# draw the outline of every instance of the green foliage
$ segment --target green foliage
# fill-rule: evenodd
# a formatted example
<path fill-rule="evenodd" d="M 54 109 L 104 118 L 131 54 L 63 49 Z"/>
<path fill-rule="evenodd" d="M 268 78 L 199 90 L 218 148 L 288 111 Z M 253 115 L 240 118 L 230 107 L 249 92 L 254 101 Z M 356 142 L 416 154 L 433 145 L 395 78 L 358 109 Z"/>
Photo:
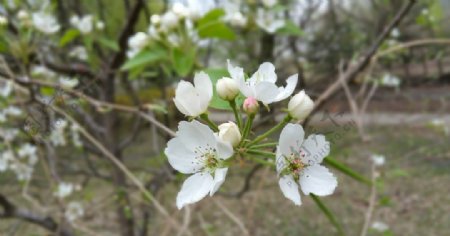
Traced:
<path fill-rule="evenodd" d="M 197 26 L 198 34 L 201 38 L 216 38 L 228 40 L 234 40 L 236 37 L 235 33 L 224 23 L 220 20 L 225 14 L 224 9 L 214 9 L 208 13 L 202 18 L 198 22 Z"/>
<path fill-rule="evenodd" d="M 277 33 L 283 35 L 299 36 L 303 36 L 304 34 L 304 33 L 294 22 L 290 20 L 286 20 L 285 25 L 281 28 L 277 30 Z"/>
<path fill-rule="evenodd" d="M 186 51 L 181 50 L 183 49 L 178 48 L 174 48 L 172 51 L 172 60 L 174 68 L 178 75 L 183 77 L 188 75 L 191 71 L 194 65 L 194 64 L 196 57 L 196 51 L 195 47 L 191 48 L 186 48 Z"/>
<path fill-rule="evenodd" d="M 106 37 L 100 37 L 99 39 L 98 37 L 98 42 L 105 47 L 117 52 L 118 51 L 120 50 L 119 46 L 116 41 L 110 39 Z"/>
<path fill-rule="evenodd" d="M 214 91 L 212 100 L 210 103 L 210 107 L 212 108 L 224 110 L 231 110 L 231 108 L 228 102 L 220 98 L 219 97 L 215 89 L 215 84 L 216 86 L 217 81 L 223 77 L 229 77 L 229 72 L 225 69 L 208 69 L 204 70 L 209 76 L 213 84 L 213 91 Z"/>
<path fill-rule="evenodd" d="M 121 68 L 121 70 L 129 70 L 142 66 L 151 64 L 161 60 L 166 59 L 167 55 L 167 51 L 164 49 L 159 47 L 155 47 L 155 48 L 145 50 L 141 52 L 134 57 L 127 61 Z"/>
<path fill-rule="evenodd" d="M 77 38 L 80 34 L 80 32 L 78 30 L 74 29 L 68 29 L 61 38 L 59 42 L 59 44 L 62 48 L 63 47 Z"/>

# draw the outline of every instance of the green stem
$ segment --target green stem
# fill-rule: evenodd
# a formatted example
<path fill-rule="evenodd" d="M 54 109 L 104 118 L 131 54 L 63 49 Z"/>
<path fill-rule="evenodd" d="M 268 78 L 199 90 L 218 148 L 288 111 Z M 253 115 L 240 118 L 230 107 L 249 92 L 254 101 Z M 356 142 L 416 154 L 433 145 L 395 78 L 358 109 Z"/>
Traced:
<path fill-rule="evenodd" d="M 255 138 L 252 142 L 250 142 L 248 146 L 251 146 L 258 143 L 263 140 L 270 135 L 278 130 L 282 128 L 292 120 L 292 117 L 289 115 L 287 115 L 282 121 L 271 129 Z"/>
<path fill-rule="evenodd" d="M 311 193 L 310 192 L 310 196 L 327 217 L 331 223 L 335 226 L 338 231 L 338 233 L 340 236 L 344 236 L 345 234 L 341 226 L 337 220 L 336 219 L 334 215 L 322 202 L 319 197 Z"/>
<path fill-rule="evenodd" d="M 204 113 L 200 115 L 200 118 L 206 122 L 213 131 L 218 132 L 219 130 L 217 125 L 209 119 L 208 114 Z"/>
<path fill-rule="evenodd" d="M 275 164 L 276 163 L 272 162 L 259 158 L 253 156 L 249 156 L 252 160 L 261 164 L 266 165 L 274 166 Z"/>
<path fill-rule="evenodd" d="M 248 118 L 245 125 L 242 137 L 241 144 L 243 143 L 243 142 L 247 137 L 249 133 L 252 126 L 253 121 L 255 116 L 254 114 L 250 114 Z"/>
<path fill-rule="evenodd" d="M 250 154 L 251 154 L 264 156 L 273 158 L 274 156 L 275 158 L 275 153 L 258 150 L 250 149 L 246 151 Z"/>
<path fill-rule="evenodd" d="M 248 148 L 256 149 L 260 148 L 273 147 L 277 146 L 278 143 L 276 142 L 272 142 L 270 143 L 266 143 L 254 145 L 253 145 Z"/>
<path fill-rule="evenodd" d="M 233 111 L 235 118 L 236 121 L 239 128 L 240 129 L 242 129 L 242 118 L 240 112 L 238 112 L 235 100 L 231 100 L 233 101 L 229 101 L 231 107 Z"/>

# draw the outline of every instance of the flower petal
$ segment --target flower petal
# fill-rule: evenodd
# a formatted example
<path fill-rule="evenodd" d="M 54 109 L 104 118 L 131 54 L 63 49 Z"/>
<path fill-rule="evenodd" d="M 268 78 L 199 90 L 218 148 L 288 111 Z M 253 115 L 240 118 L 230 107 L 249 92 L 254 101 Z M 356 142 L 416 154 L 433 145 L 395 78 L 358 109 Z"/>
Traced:
<path fill-rule="evenodd" d="M 232 145 L 228 142 L 221 140 L 218 135 L 215 135 L 215 138 L 217 143 L 216 147 L 217 153 L 219 158 L 225 160 L 229 158 L 233 155 L 233 149 Z"/>
<path fill-rule="evenodd" d="M 191 121 L 192 122 L 182 121 L 179 123 L 178 130 L 176 133 L 177 138 L 179 138 L 184 145 L 190 150 L 195 151 L 199 148 L 213 147 L 212 148 L 216 147 L 216 140 L 213 131 L 207 126 L 195 120 Z"/>
<path fill-rule="evenodd" d="M 275 101 L 276 98 L 278 94 L 278 88 L 274 83 L 268 82 L 260 82 L 256 85 L 255 90 L 255 99 L 262 102 L 267 105 Z"/>
<path fill-rule="evenodd" d="M 281 153 L 279 145 L 278 144 L 276 151 L 276 170 L 278 174 L 280 174 L 282 170 L 286 167 L 287 163 L 285 156 Z"/>
<path fill-rule="evenodd" d="M 195 90 L 197 91 L 198 97 L 199 106 L 201 111 L 203 112 L 207 109 L 212 98 L 213 92 L 212 82 L 211 81 L 209 75 L 202 71 L 200 72 L 195 74 L 194 81 Z M 192 102 L 194 101 L 190 101 L 188 102 Z"/>
<path fill-rule="evenodd" d="M 305 157 L 302 158 L 302 161 L 306 164 L 310 165 L 317 164 L 321 163 L 325 157 L 329 154 L 330 150 L 330 145 L 328 141 L 326 141 L 325 136 L 322 135 L 312 134 L 304 141 L 301 148 L 304 153 L 305 153 Z"/>
<path fill-rule="evenodd" d="M 218 190 L 225 180 L 225 178 L 227 174 L 228 168 L 220 168 L 215 170 L 214 182 L 212 187 L 210 191 L 210 196 L 211 196 Z"/>
<path fill-rule="evenodd" d="M 176 94 L 174 100 L 175 104 L 179 111 L 188 116 L 196 116 L 200 114 L 201 113 L 198 100 L 197 92 L 193 85 L 191 83 L 184 81 L 180 81 L 177 86 L 177 88 L 175 94 Z"/>
<path fill-rule="evenodd" d="M 203 164 L 196 161 L 195 158 L 196 156 L 193 150 L 188 149 L 181 140 L 181 139 L 176 137 L 176 138 L 171 139 L 168 143 L 167 147 L 164 152 L 167 157 L 170 164 L 173 168 L 182 173 L 187 174 L 198 172 L 203 166 Z"/>
<path fill-rule="evenodd" d="M 329 195 L 333 193 L 337 185 L 337 180 L 335 176 L 325 167 L 320 165 L 311 165 L 313 166 L 306 167 L 303 171 L 299 181 L 300 182 L 300 186 L 304 194 L 308 195 L 312 193 L 319 196 L 324 196 Z"/>
<path fill-rule="evenodd" d="M 295 205 L 301 205 L 301 198 L 299 192 L 298 186 L 291 175 L 286 175 L 282 177 L 281 177 L 279 181 L 279 185 L 282 192 L 284 196 L 294 202 Z"/>
<path fill-rule="evenodd" d="M 287 79 L 287 83 L 285 88 L 281 87 L 279 88 L 279 92 L 275 100 L 277 102 L 285 99 L 291 95 L 294 91 L 297 85 L 298 79 L 298 74 L 294 74 Z"/>
<path fill-rule="evenodd" d="M 214 183 L 213 177 L 208 173 L 196 173 L 185 180 L 181 189 L 177 196 L 176 202 L 178 209 L 182 208 L 186 205 L 194 203 L 204 198 L 209 192 Z"/>
<path fill-rule="evenodd" d="M 296 154 L 300 154 L 298 153 L 303 142 L 304 136 L 304 131 L 301 125 L 297 124 L 292 124 L 290 123 L 285 126 L 282 131 L 280 135 L 278 148 L 279 147 L 281 154 L 288 156 L 293 153 Z"/>
<path fill-rule="evenodd" d="M 273 84 L 277 81 L 277 76 L 275 72 L 275 67 L 272 63 L 268 62 L 264 62 L 259 66 L 258 71 L 257 71 L 252 75 L 250 79 L 250 83 L 254 85 L 259 82 L 269 82 Z"/>

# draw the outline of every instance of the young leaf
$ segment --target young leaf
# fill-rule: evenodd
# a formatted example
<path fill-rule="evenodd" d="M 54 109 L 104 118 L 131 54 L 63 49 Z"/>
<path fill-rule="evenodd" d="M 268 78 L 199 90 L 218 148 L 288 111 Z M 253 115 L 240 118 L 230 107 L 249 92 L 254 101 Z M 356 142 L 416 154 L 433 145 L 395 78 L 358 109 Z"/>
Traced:
<path fill-rule="evenodd" d="M 303 32 L 295 23 L 290 20 L 286 20 L 285 25 L 281 28 L 277 30 L 277 33 L 286 35 L 299 36 L 303 36 L 304 33 Z"/>
<path fill-rule="evenodd" d="M 234 32 L 226 25 L 223 22 L 217 21 L 206 24 L 198 27 L 198 33 L 201 38 L 217 38 L 227 40 L 234 40 L 236 36 Z"/>
<path fill-rule="evenodd" d="M 61 38 L 59 44 L 62 48 L 63 47 L 74 40 L 74 39 L 80 35 L 80 32 L 78 30 L 74 29 L 68 29 Z"/>
<path fill-rule="evenodd" d="M 362 175 L 352 170 L 351 168 L 340 162 L 331 157 L 327 157 L 324 159 L 324 163 L 331 166 L 349 176 L 356 180 L 357 180 L 370 186 L 372 183 L 371 181 Z"/>
<path fill-rule="evenodd" d="M 105 37 L 100 37 L 99 39 L 98 37 L 98 42 L 102 45 L 112 50 L 117 52 L 117 51 L 121 50 L 119 48 L 119 45 L 113 40 L 109 39 Z"/>
<path fill-rule="evenodd" d="M 151 49 L 145 50 L 141 52 L 134 57 L 128 60 L 121 68 L 121 70 L 128 70 L 144 65 L 153 63 L 157 61 L 159 61 L 166 58 L 167 53 L 164 49 L 160 48 L 155 48 Z"/>
<path fill-rule="evenodd" d="M 226 14 L 224 10 L 220 8 L 217 8 L 210 11 L 206 14 L 200 19 L 198 21 L 198 25 L 200 26 L 208 24 L 211 22 L 219 20 L 220 18 Z"/>
<path fill-rule="evenodd" d="M 341 226 L 334 215 L 322 202 L 319 197 L 311 193 L 310 195 L 311 197 L 317 205 L 322 211 L 333 225 L 334 225 L 338 232 L 338 234 L 342 236 L 345 235 L 345 234 Z"/>
<path fill-rule="evenodd" d="M 185 49 L 187 51 L 183 51 L 183 50 L 178 48 L 174 48 L 172 52 L 172 59 L 174 66 L 175 71 L 176 71 L 179 76 L 183 77 L 189 74 L 190 73 L 195 61 L 196 52 L 195 48 L 191 48 Z"/>
<path fill-rule="evenodd" d="M 223 77 L 229 77 L 229 72 L 225 69 L 207 69 L 203 71 L 208 74 L 212 82 L 213 86 L 213 97 L 211 101 L 209 106 L 216 109 L 227 110 L 231 110 L 231 108 L 228 102 L 228 101 L 223 100 L 220 98 L 218 96 L 215 88 L 217 81 Z"/>

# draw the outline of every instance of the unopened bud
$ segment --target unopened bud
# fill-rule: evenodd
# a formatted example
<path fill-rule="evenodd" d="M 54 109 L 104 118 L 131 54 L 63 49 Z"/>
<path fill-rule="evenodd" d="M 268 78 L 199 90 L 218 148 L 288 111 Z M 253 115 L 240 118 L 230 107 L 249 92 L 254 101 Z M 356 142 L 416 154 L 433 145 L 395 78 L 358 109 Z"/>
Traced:
<path fill-rule="evenodd" d="M 219 130 L 219 136 L 223 141 L 227 141 L 228 142 L 234 147 L 236 147 L 240 142 L 242 137 L 239 130 L 238 126 L 235 123 L 231 122 L 227 122 L 229 123 L 225 123 L 218 126 Z"/>
<path fill-rule="evenodd" d="M 249 97 L 245 99 L 243 105 L 243 110 L 248 114 L 253 114 L 257 113 L 259 109 L 259 105 L 257 100 L 256 99 L 252 97 Z"/>
<path fill-rule="evenodd" d="M 288 104 L 288 107 L 289 115 L 298 120 L 303 120 L 310 114 L 314 107 L 314 103 L 308 95 L 303 90 L 300 92 L 292 97 Z"/>
<path fill-rule="evenodd" d="M 234 100 L 239 93 L 239 89 L 237 84 L 234 80 L 230 78 L 225 77 L 217 81 L 216 86 L 216 90 L 219 97 L 225 100 L 230 101 Z"/>

